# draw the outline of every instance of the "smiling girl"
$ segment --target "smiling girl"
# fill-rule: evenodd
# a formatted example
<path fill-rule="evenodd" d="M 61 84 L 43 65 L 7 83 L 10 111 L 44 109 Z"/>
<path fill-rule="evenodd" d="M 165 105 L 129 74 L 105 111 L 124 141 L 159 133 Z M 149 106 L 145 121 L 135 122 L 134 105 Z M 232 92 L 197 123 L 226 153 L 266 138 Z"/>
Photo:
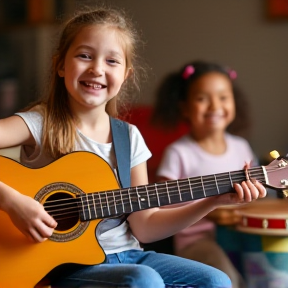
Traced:
<path fill-rule="evenodd" d="M 234 83 L 237 75 L 235 71 L 226 67 L 213 63 L 202 61 L 195 61 L 186 64 L 180 71 L 173 73 L 166 77 L 160 86 L 154 114 L 154 121 L 165 128 L 172 128 L 180 121 L 185 121 L 189 127 L 189 133 L 170 145 L 166 150 L 159 168 L 157 172 L 159 180 L 177 179 L 214 174 L 242 169 L 246 162 L 255 164 L 255 157 L 249 144 L 244 138 L 234 135 L 248 128 L 249 120 L 245 100 L 239 89 Z M 215 225 L 212 220 L 213 212 L 197 223 L 185 229 L 174 236 L 175 251 L 177 255 L 198 261 L 215 267 L 225 272 L 232 279 L 233 288 L 245 287 L 243 280 L 215 239 Z M 227 209 L 229 224 L 235 224 L 240 218 L 233 213 L 233 209 Z"/>

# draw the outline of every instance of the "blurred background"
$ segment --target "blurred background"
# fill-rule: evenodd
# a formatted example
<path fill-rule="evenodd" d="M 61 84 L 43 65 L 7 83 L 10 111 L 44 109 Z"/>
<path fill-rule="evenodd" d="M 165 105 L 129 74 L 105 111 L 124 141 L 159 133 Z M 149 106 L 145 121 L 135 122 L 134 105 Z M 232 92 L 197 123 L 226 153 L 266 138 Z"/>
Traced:
<path fill-rule="evenodd" d="M 166 73 L 177 70 L 188 61 L 201 59 L 225 64 L 237 71 L 239 84 L 249 97 L 252 114 L 253 126 L 250 141 L 252 147 L 260 159 L 267 159 L 270 151 L 276 149 L 284 156 L 288 151 L 287 121 L 288 95 L 288 0 L 243 0 L 239 1 L 225 0 L 156 0 L 152 1 L 136 0 L 109 0 L 105 1 L 63 0 L 1 0 L 0 5 L 0 117 L 6 117 L 37 98 L 45 88 L 44 81 L 55 34 L 59 26 L 59 21 L 74 12 L 80 4 L 91 5 L 106 3 L 114 7 L 124 8 L 133 19 L 141 33 L 145 44 L 142 55 L 150 67 L 148 80 L 143 84 L 137 105 L 153 105 L 155 89 Z"/>

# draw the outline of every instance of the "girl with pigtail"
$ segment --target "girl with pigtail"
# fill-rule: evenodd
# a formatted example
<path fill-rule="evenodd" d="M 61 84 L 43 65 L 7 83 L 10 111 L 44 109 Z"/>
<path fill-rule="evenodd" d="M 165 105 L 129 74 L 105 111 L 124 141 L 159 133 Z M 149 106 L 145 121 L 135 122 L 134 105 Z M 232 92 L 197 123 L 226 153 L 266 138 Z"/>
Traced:
<path fill-rule="evenodd" d="M 248 142 L 242 137 L 248 130 L 249 121 L 248 108 L 242 93 L 235 83 L 237 76 L 236 71 L 217 64 L 201 61 L 195 61 L 186 64 L 180 71 L 169 74 L 163 81 L 158 90 L 155 108 L 152 119 L 154 124 L 166 129 L 174 129 L 180 121 L 185 121 L 189 127 L 189 133 L 168 146 L 165 151 L 157 173 L 159 180 L 170 180 L 214 174 L 241 169 L 247 164 L 251 165 L 255 164 L 255 156 Z M 233 209 L 226 209 L 224 218 L 218 218 L 217 210 L 213 212 L 198 222 L 176 234 L 174 238 L 174 248 L 176 255 L 198 261 L 215 267 L 225 272 L 232 279 L 232 288 L 241 288 L 245 287 L 244 281 L 225 253 L 215 240 L 215 222 L 222 224 L 236 224 L 239 219 Z M 193 201 L 195 206 L 206 199 Z"/>

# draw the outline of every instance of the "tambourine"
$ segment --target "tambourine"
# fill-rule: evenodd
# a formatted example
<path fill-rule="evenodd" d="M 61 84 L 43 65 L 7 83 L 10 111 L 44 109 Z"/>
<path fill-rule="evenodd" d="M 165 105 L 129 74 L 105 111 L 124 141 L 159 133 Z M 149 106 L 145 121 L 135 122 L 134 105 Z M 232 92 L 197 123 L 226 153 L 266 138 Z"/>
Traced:
<path fill-rule="evenodd" d="M 288 199 L 262 199 L 247 205 L 248 206 L 237 211 L 242 217 L 241 222 L 236 226 L 236 230 L 248 233 L 264 235 L 273 235 L 284 236 L 288 235 Z"/>

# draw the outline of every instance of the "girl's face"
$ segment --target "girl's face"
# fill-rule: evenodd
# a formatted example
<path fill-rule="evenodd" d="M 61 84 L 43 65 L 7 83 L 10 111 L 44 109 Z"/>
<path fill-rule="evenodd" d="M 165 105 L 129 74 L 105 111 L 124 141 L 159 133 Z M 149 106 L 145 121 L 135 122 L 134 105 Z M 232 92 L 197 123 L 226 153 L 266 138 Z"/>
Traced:
<path fill-rule="evenodd" d="M 201 133 L 209 133 L 219 131 L 223 132 L 227 127 L 235 118 L 235 104 L 231 81 L 226 76 L 216 72 L 211 72 L 200 77 L 189 86 L 187 100 L 183 103 L 182 108 L 183 115 L 189 122 L 191 126 L 192 132 Z"/>
<path fill-rule="evenodd" d="M 77 35 L 68 50 L 65 58 L 64 65 L 58 72 L 60 77 L 64 77 L 66 87 L 68 91 L 70 105 L 76 109 L 101 107 L 105 109 L 106 103 L 112 98 L 117 95 L 127 75 L 126 58 L 123 40 L 121 43 L 121 38 L 117 31 L 111 27 L 103 25 L 93 25 L 82 28 Z"/>

